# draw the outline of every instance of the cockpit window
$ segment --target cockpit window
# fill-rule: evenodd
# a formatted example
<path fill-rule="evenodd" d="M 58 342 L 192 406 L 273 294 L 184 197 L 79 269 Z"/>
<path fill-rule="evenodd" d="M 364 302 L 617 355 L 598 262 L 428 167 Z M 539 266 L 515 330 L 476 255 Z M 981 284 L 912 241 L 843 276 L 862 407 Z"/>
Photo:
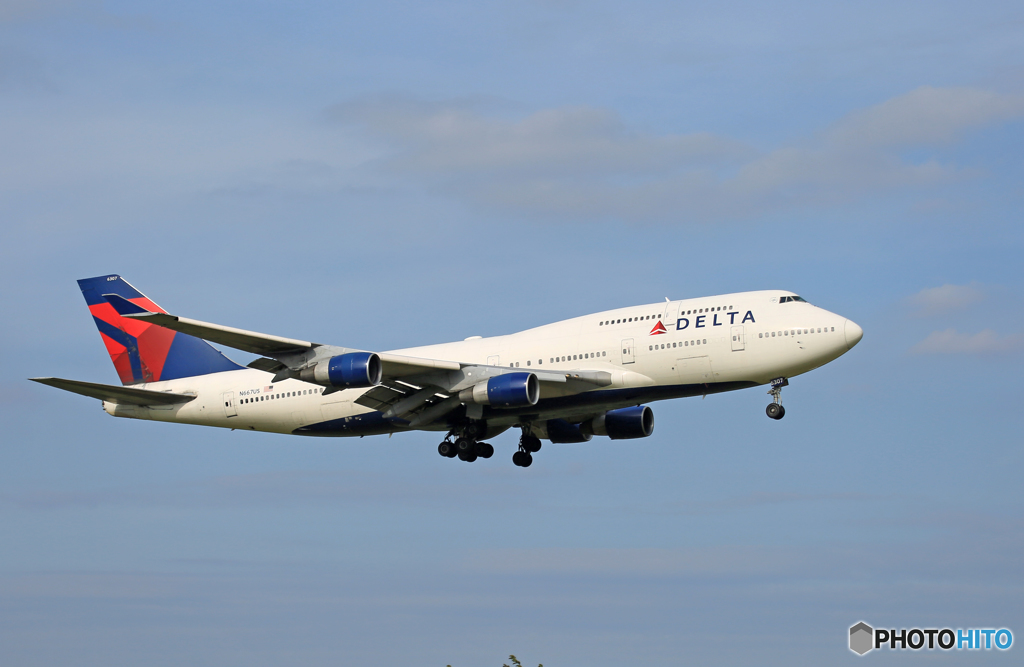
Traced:
<path fill-rule="evenodd" d="M 779 303 L 796 302 L 800 302 L 807 303 L 806 300 L 799 296 L 784 296 L 780 298 Z"/>

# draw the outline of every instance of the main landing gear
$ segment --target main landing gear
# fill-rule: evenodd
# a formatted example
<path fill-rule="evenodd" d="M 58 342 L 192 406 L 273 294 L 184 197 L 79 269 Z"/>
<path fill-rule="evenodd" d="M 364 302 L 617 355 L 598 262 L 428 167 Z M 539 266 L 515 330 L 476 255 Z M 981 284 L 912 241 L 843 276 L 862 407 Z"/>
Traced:
<path fill-rule="evenodd" d="M 776 420 L 782 419 L 785 415 L 785 409 L 781 402 L 781 392 L 783 387 L 788 385 L 788 379 L 784 378 L 777 378 L 771 381 L 771 390 L 767 393 L 773 397 L 773 402 L 766 407 L 766 413 L 769 418 Z"/>
<path fill-rule="evenodd" d="M 467 427 L 461 431 L 450 431 L 438 447 L 438 453 L 447 458 L 453 458 L 457 457 L 461 460 L 467 462 L 475 462 L 478 458 L 489 459 L 494 455 L 494 447 L 488 443 L 480 442 L 475 438 L 480 434 L 480 429 Z"/>
<path fill-rule="evenodd" d="M 519 445 L 519 450 L 513 454 L 512 460 L 515 465 L 521 467 L 528 467 L 532 464 L 533 460 L 532 454 L 538 452 L 541 448 L 542 444 L 540 439 L 530 433 L 527 427 L 524 426 Z"/>

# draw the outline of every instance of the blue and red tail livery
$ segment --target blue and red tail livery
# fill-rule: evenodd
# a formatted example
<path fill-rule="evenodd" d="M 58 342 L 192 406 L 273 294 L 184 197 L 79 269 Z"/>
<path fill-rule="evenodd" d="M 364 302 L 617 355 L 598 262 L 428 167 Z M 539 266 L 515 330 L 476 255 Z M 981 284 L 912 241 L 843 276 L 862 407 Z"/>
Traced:
<path fill-rule="evenodd" d="M 108 275 L 79 280 L 78 283 L 121 381 L 125 385 L 177 379 L 242 368 L 203 340 L 148 323 L 121 317 L 104 295 L 117 295 L 145 310 L 162 313 L 166 312 L 118 275 Z"/>

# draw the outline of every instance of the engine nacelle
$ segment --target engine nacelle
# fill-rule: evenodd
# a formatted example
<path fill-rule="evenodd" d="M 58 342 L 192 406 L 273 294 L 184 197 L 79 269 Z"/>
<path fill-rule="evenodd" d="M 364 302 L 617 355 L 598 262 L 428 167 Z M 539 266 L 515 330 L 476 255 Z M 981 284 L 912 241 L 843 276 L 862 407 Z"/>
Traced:
<path fill-rule="evenodd" d="M 535 426 L 535 431 L 540 431 L 539 435 L 545 437 L 555 444 L 566 444 L 587 442 L 591 440 L 592 435 L 583 431 L 580 426 L 562 419 L 552 419 Z"/>
<path fill-rule="evenodd" d="M 654 423 L 653 411 L 647 406 L 636 406 L 610 411 L 589 421 L 582 425 L 583 432 L 607 436 L 614 440 L 623 439 L 631 439 L 647 437 L 653 433 Z"/>
<path fill-rule="evenodd" d="M 382 376 L 382 364 L 378 355 L 370 352 L 353 352 L 333 357 L 318 363 L 314 367 L 305 369 L 299 374 L 299 379 L 318 384 L 342 388 L 361 388 L 374 386 L 380 383 Z"/>
<path fill-rule="evenodd" d="M 515 372 L 493 377 L 472 387 L 462 390 L 459 395 L 459 399 L 464 403 L 470 403 L 503 407 L 525 407 L 535 405 L 539 400 L 539 381 L 535 374 L 524 372 Z"/>

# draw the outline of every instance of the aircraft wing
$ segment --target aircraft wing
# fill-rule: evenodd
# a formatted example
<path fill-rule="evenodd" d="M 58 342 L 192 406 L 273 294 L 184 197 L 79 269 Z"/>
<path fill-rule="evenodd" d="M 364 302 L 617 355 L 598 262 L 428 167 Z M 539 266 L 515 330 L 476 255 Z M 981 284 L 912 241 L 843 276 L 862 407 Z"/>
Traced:
<path fill-rule="evenodd" d="M 116 386 L 85 382 L 59 378 L 46 377 L 42 378 L 30 378 L 32 381 L 82 395 L 113 403 L 145 406 L 158 405 L 170 405 L 187 403 L 195 399 L 195 395 L 180 394 L 127 387 Z"/>
<path fill-rule="evenodd" d="M 515 372 L 530 372 L 549 387 L 553 395 L 569 395 L 612 384 L 612 375 L 609 371 L 587 370 L 561 371 L 535 368 L 528 371 L 503 367 L 408 356 L 384 352 L 377 354 L 382 365 L 381 383 L 364 394 L 356 402 L 391 417 L 409 419 L 413 425 L 428 423 L 459 407 L 458 392 L 497 375 Z M 356 351 L 338 347 L 254 332 L 148 310 L 116 294 L 105 294 L 105 298 L 122 317 L 150 322 L 159 326 L 244 351 L 265 356 L 250 363 L 250 367 L 276 374 L 273 382 L 296 376 L 296 371 L 335 355 Z"/>
<path fill-rule="evenodd" d="M 298 354 L 323 345 L 317 343 L 260 333 L 147 310 L 116 294 L 102 295 L 122 317 L 150 322 L 159 326 L 247 352 L 277 358 Z M 401 377 L 439 370 L 459 370 L 463 365 L 456 362 L 410 357 L 387 353 L 378 354 L 382 363 L 384 377 Z M 269 372 L 277 372 L 289 367 L 286 363 L 273 359 L 258 359 L 249 364 L 250 367 Z"/>
<path fill-rule="evenodd" d="M 122 317 L 150 322 L 159 326 L 209 341 L 255 354 L 271 356 L 298 352 L 317 347 L 315 343 L 254 332 L 162 313 L 151 312 L 116 294 L 105 294 L 104 297 Z"/>

